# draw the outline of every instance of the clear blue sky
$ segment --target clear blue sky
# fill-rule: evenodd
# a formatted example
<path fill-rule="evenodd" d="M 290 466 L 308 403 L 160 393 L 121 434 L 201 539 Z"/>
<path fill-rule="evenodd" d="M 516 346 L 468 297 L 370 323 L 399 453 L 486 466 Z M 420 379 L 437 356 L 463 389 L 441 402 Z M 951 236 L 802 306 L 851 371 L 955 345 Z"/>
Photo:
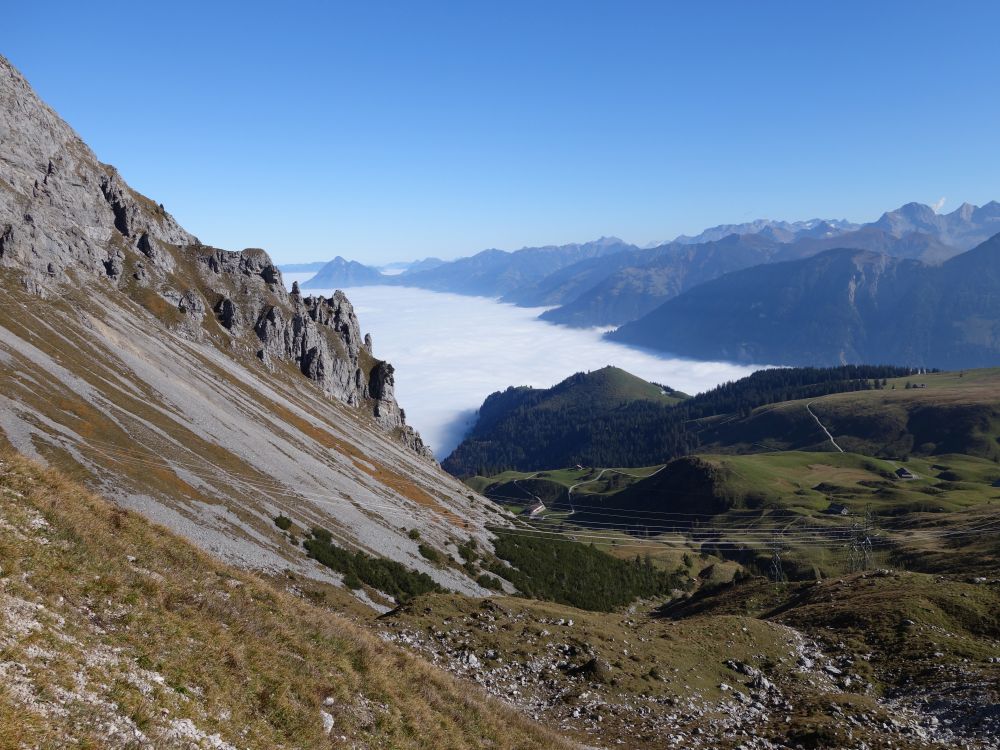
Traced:
<path fill-rule="evenodd" d="M 666 2 L 272 3 L 170 2 L 153 3 L 17 2 L 4 7 L 2 50 L 107 163 L 116 164 L 133 186 L 161 202 L 204 241 L 228 248 L 265 246 L 279 262 L 327 259 L 337 254 L 370 262 L 585 240 L 613 234 L 641 244 L 716 224 L 762 217 L 875 219 L 881 211 L 911 200 L 982 203 L 1000 196 L 1000 56 L 996 51 L 1000 4 L 992 2 Z"/>

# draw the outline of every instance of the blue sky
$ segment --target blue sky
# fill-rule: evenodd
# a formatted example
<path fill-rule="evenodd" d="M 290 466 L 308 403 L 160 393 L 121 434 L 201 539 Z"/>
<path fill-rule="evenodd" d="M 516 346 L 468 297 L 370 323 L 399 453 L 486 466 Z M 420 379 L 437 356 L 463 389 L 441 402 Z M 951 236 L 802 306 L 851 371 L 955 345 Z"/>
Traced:
<path fill-rule="evenodd" d="M 911 200 L 982 203 L 999 197 L 1000 57 L 995 53 L 1000 4 L 896 2 L 505 3 L 458 3 L 15 3 L 4 9 L 2 49 L 48 102 L 73 125 L 103 160 L 116 165 L 133 186 L 161 202 L 204 241 L 227 248 L 263 246 L 280 262 L 328 259 L 337 254 L 373 263 L 433 255 L 452 258 L 482 249 L 580 241 L 613 234 L 641 244 L 714 225 L 762 217 L 875 219 L 883 210 Z"/>

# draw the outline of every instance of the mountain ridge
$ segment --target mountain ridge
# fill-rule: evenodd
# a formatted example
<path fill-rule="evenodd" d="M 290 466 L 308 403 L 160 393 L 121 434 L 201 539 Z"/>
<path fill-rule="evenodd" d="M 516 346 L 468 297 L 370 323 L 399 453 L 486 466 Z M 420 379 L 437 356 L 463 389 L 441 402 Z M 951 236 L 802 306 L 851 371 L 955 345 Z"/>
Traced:
<path fill-rule="evenodd" d="M 373 269 L 352 266 L 326 276 L 312 287 L 338 288 L 355 284 L 386 283 L 454 293 L 498 297 L 502 301 L 528 307 L 538 306 L 555 307 L 540 314 L 542 320 L 574 327 L 615 327 L 642 317 L 660 304 L 706 281 L 755 265 L 802 258 L 835 248 L 865 249 L 939 265 L 1000 231 L 1000 204 L 992 202 L 980 207 L 965 204 L 949 214 L 937 214 L 932 207 L 914 202 L 884 213 L 876 222 L 860 224 L 839 220 L 814 220 L 799 222 L 759 220 L 742 224 L 723 224 L 694 236 L 682 236 L 668 243 L 640 248 L 611 237 L 585 244 L 522 249 L 514 252 L 491 250 L 439 264 L 425 274 L 414 269 L 389 278 Z"/>
<path fill-rule="evenodd" d="M 935 267 L 866 250 L 834 249 L 803 259 L 746 268 L 692 289 L 608 335 L 613 339 L 689 356 L 787 364 L 831 365 L 875 361 L 922 367 L 983 367 L 1000 361 L 1000 304 L 995 295 L 995 285 L 1000 283 L 1000 239 L 999 235 Z"/>
<path fill-rule="evenodd" d="M 506 517 L 468 499 L 468 492 L 439 469 L 395 399 L 393 366 L 376 357 L 345 294 L 317 297 L 286 290 L 279 270 L 262 249 L 228 251 L 203 245 L 155 202 L 133 191 L 111 166 L 104 165 L 5 59 L 0 58 L 0 282 L 5 298 L 0 319 L 0 443 L 61 470 L 121 504 L 173 529 L 230 564 L 276 573 L 283 571 L 338 585 L 344 578 L 307 557 L 272 520 L 281 514 L 333 531 L 343 547 L 371 551 L 431 577 L 440 586 L 470 594 L 485 591 L 462 568 L 429 562 L 405 530 L 416 529 L 425 547 L 444 550 L 458 532 L 489 548 L 491 536 L 486 527 L 508 524 Z M 393 605 L 392 600 L 369 586 L 355 595 L 379 609 Z"/>
<path fill-rule="evenodd" d="M 706 229 L 695 235 L 679 235 L 671 241 L 657 244 L 700 244 L 705 242 L 716 241 L 733 234 L 742 235 L 762 234 L 768 238 L 786 242 L 798 237 L 807 236 L 821 237 L 857 229 L 861 225 L 842 219 L 816 219 L 789 222 L 783 220 L 761 219 L 733 224 L 722 224 Z"/>
<path fill-rule="evenodd" d="M 381 283 L 386 277 L 378 270 L 362 264 L 356 261 L 349 261 L 338 255 L 332 260 L 322 266 L 313 277 L 301 284 L 301 289 L 314 289 L 337 288 Z"/>

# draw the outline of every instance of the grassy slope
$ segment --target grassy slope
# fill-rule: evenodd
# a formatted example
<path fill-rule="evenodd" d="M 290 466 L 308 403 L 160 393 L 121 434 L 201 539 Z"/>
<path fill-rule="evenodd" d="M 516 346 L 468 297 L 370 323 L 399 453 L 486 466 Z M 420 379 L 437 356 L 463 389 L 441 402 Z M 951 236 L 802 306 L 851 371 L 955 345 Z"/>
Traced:
<path fill-rule="evenodd" d="M 698 596 L 665 608 L 664 615 L 683 620 L 691 617 L 748 616 L 788 625 L 819 638 L 830 651 L 854 659 L 853 669 L 884 693 L 899 688 L 910 690 L 935 687 L 948 675 L 968 669 L 971 675 L 993 675 L 988 679 L 993 682 L 1000 670 L 992 660 L 1000 648 L 1000 587 L 997 582 L 975 584 L 941 576 L 887 571 L 853 575 L 820 583 L 793 584 L 777 588 L 761 580 Z"/>
<path fill-rule="evenodd" d="M 668 391 L 612 365 L 585 374 L 577 381 L 563 388 L 562 384 L 549 389 L 552 395 L 537 408 L 560 408 L 584 400 L 597 407 L 611 407 L 624 402 L 643 400 L 669 404 L 677 403 L 687 397 L 678 391 Z"/>
<path fill-rule="evenodd" d="M 878 515 L 894 516 L 909 512 L 937 512 L 954 510 L 985 503 L 1000 493 L 992 485 L 1000 476 L 1000 467 L 990 461 L 972 456 L 960 455 L 937 456 L 900 462 L 877 459 L 852 453 L 814 453 L 793 451 L 749 456 L 718 456 L 705 458 L 731 470 L 731 489 L 734 494 L 758 493 L 773 502 L 809 510 L 824 510 L 832 500 L 846 504 L 852 511 L 863 511 L 863 505 L 870 504 Z M 893 472 L 904 467 L 916 475 L 915 480 L 900 480 Z"/>
<path fill-rule="evenodd" d="M 241 747 L 323 747 L 345 742 L 356 747 L 554 747 L 560 740 L 415 659 L 375 639 L 354 624 L 284 592 L 264 580 L 224 566 L 172 534 L 89 493 L 62 477 L 8 453 L 0 459 L 0 734 L 0 747 L 77 745 L 87 747 L 125 746 L 141 732 L 158 747 L 187 747 L 185 720 L 191 721 L 195 730 Z M 324 732 L 320 710 L 330 712 L 336 723 L 330 738 Z"/>
<path fill-rule="evenodd" d="M 756 525 L 760 528 L 797 528 L 846 529 L 868 509 L 875 514 L 877 541 L 874 548 L 876 562 L 905 566 L 910 569 L 970 574 L 995 570 L 1000 563 L 1000 544 L 996 544 L 995 528 L 1000 518 L 1000 491 L 992 485 L 998 471 L 994 463 L 965 456 L 946 456 L 924 461 L 912 460 L 906 465 L 920 477 L 912 482 L 886 477 L 896 464 L 850 454 L 819 454 L 795 453 L 770 456 L 716 457 L 721 465 L 735 465 L 733 494 L 749 490 L 766 498 L 768 509 Z M 849 569 L 850 560 L 845 541 L 820 544 L 791 536 L 785 554 L 787 571 L 797 576 L 836 575 Z M 848 518 L 824 515 L 823 510 L 833 501 L 845 505 L 851 514 Z M 958 469 L 968 481 L 954 482 L 938 479 L 936 475 Z M 723 519 L 719 526 L 737 525 L 737 519 Z M 739 533 L 721 537 L 738 543 Z M 767 551 L 758 552 L 758 563 L 764 563 Z M 967 532 L 969 528 L 983 529 L 977 533 Z"/>
<path fill-rule="evenodd" d="M 975 712 L 997 700 L 996 683 L 1000 666 L 990 661 L 1000 650 L 1000 588 L 995 584 L 972 584 L 931 575 L 893 574 L 846 577 L 815 584 L 775 585 L 759 580 L 707 590 L 654 613 L 647 603 L 619 613 L 590 613 L 551 604 L 503 598 L 480 602 L 450 595 L 426 596 L 382 618 L 386 628 L 461 674 L 468 674 L 464 653 L 478 654 L 477 681 L 505 696 L 513 683 L 519 691 L 509 699 L 576 733 L 594 735 L 601 744 L 648 748 L 687 746 L 741 747 L 746 737 L 724 735 L 727 714 L 751 721 L 743 729 L 786 746 L 824 747 L 937 747 L 889 727 L 902 714 L 897 705 L 881 702 L 890 697 L 920 708 L 920 696 L 943 692 L 944 700 L 932 710 L 948 712 L 951 699 L 976 732 L 989 734 L 990 728 L 976 728 Z M 750 680 L 726 665 L 731 659 L 761 670 L 784 694 L 773 714 L 756 717 L 744 700 L 731 702 L 734 693 L 751 693 Z M 670 737 L 677 726 L 702 738 L 703 745 Z M 580 668 L 593 658 L 605 665 L 598 673 Z"/>
<path fill-rule="evenodd" d="M 869 509 L 877 516 L 878 533 L 887 544 L 875 546 L 878 559 L 920 570 L 974 572 L 1000 565 L 1000 543 L 991 543 L 989 535 L 947 537 L 948 532 L 995 524 L 1000 512 L 1000 488 L 993 485 L 1000 477 L 1000 469 L 991 461 L 961 454 L 909 460 L 905 465 L 919 477 L 915 480 L 901 481 L 892 473 L 901 463 L 847 453 L 789 452 L 748 455 L 701 455 L 696 463 L 715 468 L 713 483 L 700 473 L 677 471 L 690 461 L 684 459 L 648 481 L 633 481 L 629 488 L 606 493 L 574 492 L 575 517 L 556 510 L 531 521 L 536 527 L 560 531 L 584 541 L 594 540 L 600 548 L 623 558 L 646 553 L 668 570 L 675 570 L 685 553 L 715 552 L 711 560 L 692 566 L 692 575 L 717 562 L 716 554 L 765 567 L 770 554 L 766 546 L 771 531 L 786 530 L 785 571 L 796 576 L 834 575 L 847 571 L 850 562 L 844 540 L 831 539 L 825 545 L 795 538 L 804 529 L 847 532 L 853 520 Z M 718 500 L 715 515 L 701 519 L 700 534 L 710 527 L 717 530 L 716 544 L 689 541 L 684 534 L 657 533 L 656 524 L 685 522 L 685 516 L 662 517 L 642 525 L 635 509 L 650 513 L 706 513 L 708 496 Z M 833 501 L 847 506 L 850 517 L 832 516 L 824 512 Z M 755 545 L 747 545 L 746 528 L 753 529 Z M 622 525 L 651 536 L 630 536 Z M 508 483 L 487 487 L 487 492 L 512 486 Z"/>
<path fill-rule="evenodd" d="M 702 443 L 705 451 L 746 452 L 773 449 L 835 450 L 805 408 L 808 403 L 844 450 L 876 456 L 899 458 L 909 455 L 933 455 L 943 453 L 965 453 L 991 459 L 1000 457 L 1000 367 L 959 372 L 943 372 L 889 380 L 886 389 L 835 394 L 812 401 L 790 401 L 759 408 L 748 419 L 705 421 L 702 433 Z M 907 382 L 927 387 L 906 389 Z"/>
<path fill-rule="evenodd" d="M 957 453 L 909 458 L 905 464 L 919 479 L 904 482 L 893 475 L 901 460 L 834 451 L 820 431 L 814 451 L 699 455 L 698 460 L 717 470 L 713 493 L 724 499 L 726 509 L 712 520 L 721 541 L 740 542 L 739 530 L 751 525 L 768 535 L 776 527 L 848 529 L 853 520 L 823 513 L 831 501 L 842 502 L 856 515 L 869 506 L 879 515 L 879 533 L 892 543 L 876 554 L 877 562 L 948 574 L 906 573 L 858 576 L 778 586 L 759 580 L 730 586 L 734 563 L 700 555 L 677 534 L 643 539 L 611 527 L 619 518 L 605 516 L 605 529 L 581 526 L 564 513 L 551 513 L 532 524 L 588 540 L 599 534 L 598 547 L 624 558 L 649 551 L 657 564 L 672 571 L 681 564 L 705 583 L 692 598 L 664 609 L 670 627 L 644 616 L 641 604 L 626 614 L 583 613 L 554 605 L 503 600 L 485 617 L 471 603 L 446 596 L 425 598 L 386 618 L 395 628 L 442 635 L 424 646 L 431 649 L 468 648 L 480 654 L 495 651 L 531 672 L 557 642 L 578 648 L 577 660 L 595 653 L 609 661 L 613 691 L 602 680 L 577 682 L 566 670 L 549 670 L 541 676 L 561 686 L 548 715 L 574 725 L 570 712 L 587 690 L 614 705 L 610 696 L 640 693 L 679 703 L 695 692 L 710 701 L 719 699 L 719 683 L 734 684 L 724 660 L 764 654 L 751 664 L 770 663 L 774 678 L 795 694 L 784 726 L 759 729 L 759 735 L 801 741 L 804 746 L 853 747 L 861 738 L 845 736 L 845 716 L 859 716 L 866 726 L 876 712 L 871 698 L 884 695 L 919 705 L 924 694 L 947 716 L 973 714 L 996 699 L 997 666 L 989 660 L 1000 654 L 996 573 L 1000 568 L 1000 541 L 995 532 L 1000 504 L 1000 467 L 988 457 Z M 913 377 L 928 388 L 905 390 L 905 380 L 897 381 L 897 389 L 829 396 L 813 404 L 818 414 L 881 412 L 904 431 L 919 408 L 954 406 L 975 411 L 994 400 L 998 371 Z M 790 661 L 771 625 L 788 625 L 814 639 L 850 681 L 835 676 L 833 691 L 823 696 L 782 667 Z M 581 485 L 573 494 L 577 505 L 611 505 L 646 485 L 649 507 L 667 511 L 692 499 L 690 489 L 665 472 L 625 489 Z M 583 722 L 585 731 L 640 747 L 656 747 L 656 727 L 672 722 L 657 706 L 649 717 L 630 716 L 627 708 L 602 710 L 601 730 Z M 786 570 L 804 575 L 840 576 L 850 563 L 843 544 L 820 545 L 790 541 L 783 554 Z M 544 482 L 563 489 L 596 476 L 595 470 L 560 469 L 542 472 L 511 472 L 473 479 L 478 489 Z M 757 410 L 779 412 L 809 440 L 818 429 L 800 401 Z M 951 533 L 971 526 L 985 530 L 974 536 L 928 536 L 927 531 Z M 867 738 L 876 746 L 906 746 L 901 736 Z M 770 553 L 766 548 L 742 557 L 766 567 Z M 570 631 L 550 623 L 569 617 L 577 623 Z M 987 576 L 994 584 L 970 584 L 971 576 Z M 963 446 L 983 445 L 972 431 Z M 750 632 L 746 647 L 730 636 Z M 486 661 L 486 670 L 499 675 L 501 665 Z M 851 437 L 833 428 L 838 440 Z M 669 627 L 681 637 L 670 640 Z"/>
<path fill-rule="evenodd" d="M 886 458 L 963 453 L 993 460 L 1000 459 L 1000 367 L 962 372 L 918 375 L 890 380 L 884 389 L 848 392 L 811 399 L 793 400 L 759 407 L 747 416 L 724 414 L 686 422 L 687 431 L 698 436 L 689 445 L 701 453 L 752 453 L 783 450 L 828 451 L 836 450 L 807 409 L 808 405 L 821 418 L 844 450 Z M 469 453 L 455 462 L 461 468 L 498 465 L 487 460 L 498 454 L 490 441 L 518 441 L 524 431 L 488 429 L 483 435 L 471 437 L 463 444 Z M 573 395 L 591 389 L 590 399 L 595 403 L 606 403 L 603 392 L 613 393 L 615 388 L 593 388 L 584 381 L 571 387 L 557 386 L 542 403 L 532 406 L 530 411 L 554 410 Z M 630 378 L 626 373 L 608 368 L 584 376 L 595 384 Z M 575 440 L 564 431 L 546 436 L 549 442 Z M 567 414 L 566 420 L 578 419 L 581 424 L 592 416 Z M 523 456 L 505 465 L 527 466 Z M 542 467 L 552 474 L 563 469 L 553 465 Z M 484 489 L 489 483 L 476 479 L 476 488 Z M 926 385 L 922 388 L 906 388 L 907 383 Z M 533 427 L 531 419 L 520 428 Z"/>
<path fill-rule="evenodd" d="M 548 630 L 555 640 L 577 646 L 583 661 L 595 657 L 606 660 L 612 668 L 615 689 L 622 693 L 679 696 L 691 689 L 715 698 L 719 696 L 718 684 L 731 675 L 724 665 L 724 649 L 729 648 L 729 657 L 748 661 L 765 656 L 776 661 L 789 653 L 787 633 L 768 624 L 739 614 L 695 618 L 669 625 L 632 613 L 608 613 L 590 612 L 547 602 L 498 598 L 490 600 L 511 622 L 502 618 L 500 627 L 486 629 L 477 636 L 477 647 L 518 658 L 532 651 L 541 630 Z M 420 622 L 423 627 L 432 622 L 439 627 L 485 609 L 481 601 L 447 594 L 431 594 L 382 617 L 384 622 Z M 560 626 L 553 623 L 561 618 L 573 620 L 573 625 Z M 650 671 L 664 673 L 662 678 L 650 679 Z M 741 634 L 737 640 L 722 644 L 737 633 Z M 745 626 L 753 631 L 741 631 Z"/>
<path fill-rule="evenodd" d="M 867 453 L 837 453 L 805 408 L 807 401 L 794 401 L 758 408 L 750 418 L 708 427 L 714 436 L 728 435 L 727 441 L 711 443 L 704 454 L 676 462 L 655 477 L 644 480 L 609 472 L 602 481 L 579 485 L 573 494 L 577 517 L 554 513 L 536 523 L 579 536 L 600 533 L 599 545 L 622 556 L 648 550 L 674 570 L 686 544 L 675 535 L 656 535 L 654 528 L 638 530 L 654 534 L 653 545 L 623 533 L 634 510 L 656 513 L 711 513 L 711 525 L 720 529 L 719 542 L 740 545 L 739 530 L 751 525 L 758 534 L 784 528 L 847 529 L 853 521 L 822 512 L 833 502 L 844 504 L 854 516 L 870 508 L 891 544 L 883 547 L 881 559 L 927 571 L 987 570 L 1000 559 L 1000 550 L 985 537 L 964 537 L 932 539 L 926 532 L 957 532 L 970 525 L 991 524 L 1000 506 L 1000 469 L 993 453 L 1000 430 L 1000 368 L 956 373 L 940 373 L 890 380 L 886 389 L 832 395 L 810 402 L 843 447 Z M 598 470 L 561 469 L 534 473 L 511 472 L 472 480 L 481 492 L 516 496 L 513 487 L 532 489 L 541 481 L 561 489 L 597 477 Z M 795 575 L 844 573 L 850 561 L 844 544 L 809 545 L 790 540 L 785 563 Z M 941 437 L 923 449 L 956 448 L 966 452 L 925 455 L 909 452 L 923 431 L 933 430 Z M 766 566 L 769 553 L 762 543 L 756 552 L 726 552 L 729 557 Z M 757 440 L 783 447 L 796 444 L 812 445 L 814 450 L 763 451 Z M 919 477 L 911 481 L 898 480 L 893 472 L 904 465 Z M 691 544 L 689 551 L 723 551 L 716 546 Z M 629 475 L 649 475 L 659 467 L 625 470 Z M 907 380 L 927 387 L 906 389 Z M 703 465 L 705 471 L 683 469 Z"/>
<path fill-rule="evenodd" d="M 874 547 L 879 559 L 922 570 L 978 571 L 1000 564 L 1000 545 L 990 543 L 988 533 L 950 538 L 949 533 L 971 527 L 992 527 L 1000 516 L 1000 468 L 991 461 L 971 456 L 951 455 L 909 460 L 905 465 L 919 477 L 914 480 L 899 480 L 892 472 L 903 463 L 846 453 L 789 452 L 746 455 L 706 455 L 675 461 L 657 475 L 613 494 L 574 496 L 578 515 L 558 518 L 563 532 L 606 536 L 620 534 L 622 549 L 639 550 L 687 544 L 690 550 L 714 552 L 765 569 L 770 553 L 767 547 L 771 533 L 783 531 L 785 571 L 796 576 L 835 575 L 846 571 L 850 563 L 846 538 L 853 520 L 870 510 L 875 514 L 878 536 L 885 542 Z M 830 515 L 824 512 L 833 502 L 847 506 L 850 516 Z M 826 535 L 824 543 L 817 543 L 809 534 L 813 531 Z M 689 528 L 693 517 L 682 514 L 701 514 L 699 525 Z M 678 526 L 681 533 L 668 533 L 664 525 Z M 689 540 L 685 531 L 701 535 L 697 542 Z M 642 538 L 625 536 L 626 526 Z M 830 536 L 839 529 L 843 539 Z"/>
<path fill-rule="evenodd" d="M 660 466 L 632 468 L 617 467 L 604 470 L 590 468 L 573 468 L 536 472 L 506 471 L 490 477 L 478 475 L 462 480 L 467 486 L 503 505 L 514 512 L 519 512 L 536 498 L 540 499 L 550 507 L 555 503 L 562 507 L 567 505 L 567 494 L 572 487 L 572 497 L 585 505 L 599 502 L 659 470 Z"/>
<path fill-rule="evenodd" d="M 388 632 L 401 635 L 427 653 L 460 653 L 466 648 L 482 660 L 481 678 L 490 690 L 533 712 L 540 712 L 543 720 L 589 740 L 588 745 L 652 748 L 677 747 L 670 737 L 672 723 L 679 721 L 687 731 L 712 732 L 720 715 L 721 683 L 733 684 L 737 675 L 724 664 L 728 658 L 752 664 L 773 663 L 782 679 L 794 680 L 795 644 L 783 628 L 744 616 L 696 617 L 684 622 L 657 621 L 643 614 L 593 613 L 546 603 L 513 599 L 494 599 L 486 603 L 447 595 L 427 596 L 382 618 Z M 601 664 L 598 672 L 589 674 L 585 665 L 593 659 Z M 761 735 L 772 734 L 760 726 Z"/>

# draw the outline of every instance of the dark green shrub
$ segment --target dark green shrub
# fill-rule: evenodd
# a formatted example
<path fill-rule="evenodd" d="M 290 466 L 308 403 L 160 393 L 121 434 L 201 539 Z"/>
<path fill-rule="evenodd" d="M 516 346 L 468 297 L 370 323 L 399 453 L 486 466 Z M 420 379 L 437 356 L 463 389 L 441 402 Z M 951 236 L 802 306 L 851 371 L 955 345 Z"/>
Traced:
<path fill-rule="evenodd" d="M 332 540 L 332 536 L 329 531 L 320 527 L 313 527 L 311 531 L 312 536 L 317 540 L 326 544 L 330 544 Z"/>
<path fill-rule="evenodd" d="M 476 549 L 476 542 L 474 538 L 470 538 L 468 541 L 462 544 L 457 547 L 458 551 L 465 560 L 470 563 L 473 563 L 480 557 Z"/>
<path fill-rule="evenodd" d="M 282 515 L 277 515 L 273 520 L 275 525 L 281 530 L 286 531 L 291 527 L 292 523 L 291 519 L 289 517 Z"/>
<path fill-rule="evenodd" d="M 424 544 L 420 544 L 418 547 L 418 551 L 424 558 L 433 563 L 438 564 L 441 562 L 442 558 L 440 553 L 434 548 Z"/>
<path fill-rule="evenodd" d="M 622 560 L 588 545 L 556 539 L 531 537 L 508 533 L 506 529 L 493 529 L 498 538 L 495 544 L 496 555 L 515 567 L 508 568 L 497 561 L 488 566 L 490 572 L 507 579 L 527 596 L 554 601 L 590 610 L 609 611 L 642 597 L 665 595 L 672 589 L 682 587 L 679 575 L 655 568 L 648 557 Z"/>
<path fill-rule="evenodd" d="M 395 561 L 372 556 L 360 550 L 352 552 L 333 544 L 330 532 L 320 527 L 313 527 L 311 538 L 306 539 L 303 544 L 309 556 L 324 565 L 345 575 L 345 583 L 349 588 L 356 589 L 364 583 L 401 601 L 406 601 L 417 595 L 433 591 L 440 591 L 440 587 L 425 573 L 415 571 Z"/>
<path fill-rule="evenodd" d="M 500 579 L 485 573 L 482 573 L 476 580 L 479 585 L 485 588 L 498 591 L 503 591 L 502 583 Z"/>

